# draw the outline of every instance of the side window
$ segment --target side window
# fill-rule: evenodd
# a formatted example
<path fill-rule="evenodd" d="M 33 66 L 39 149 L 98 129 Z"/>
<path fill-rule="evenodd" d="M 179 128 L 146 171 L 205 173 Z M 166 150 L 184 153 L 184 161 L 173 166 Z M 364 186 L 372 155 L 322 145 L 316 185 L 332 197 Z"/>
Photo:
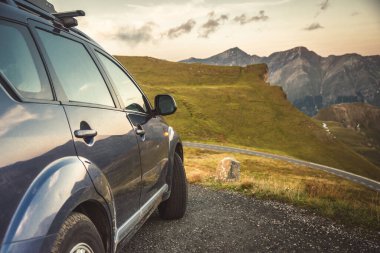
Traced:
<path fill-rule="evenodd" d="M 41 59 L 31 37 L 29 32 L 26 27 L 6 22 L 0 22 L 0 72 L 21 95 L 26 98 L 36 99 L 53 100 L 53 97 L 50 85 Z"/>
<path fill-rule="evenodd" d="M 132 81 L 125 73 L 122 69 L 112 61 L 110 59 L 99 53 L 97 54 L 101 62 L 102 62 L 114 84 L 119 92 L 122 100 L 126 109 L 129 110 L 146 113 L 147 111 L 147 107 L 144 101 L 144 97 L 140 91 Z"/>
<path fill-rule="evenodd" d="M 38 32 L 56 75 L 69 101 L 89 103 L 115 107 L 113 100 L 103 78 L 94 62 L 83 44 L 74 41 L 39 29 Z"/>

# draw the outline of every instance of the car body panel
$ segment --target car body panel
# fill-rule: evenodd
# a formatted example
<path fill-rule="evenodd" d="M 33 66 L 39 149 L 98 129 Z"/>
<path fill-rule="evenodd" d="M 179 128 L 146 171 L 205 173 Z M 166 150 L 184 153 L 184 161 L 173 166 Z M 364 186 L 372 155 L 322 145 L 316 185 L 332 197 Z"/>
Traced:
<path fill-rule="evenodd" d="M 19 252 L 28 245 L 32 247 L 30 252 L 45 252 L 50 249 L 58 232 L 67 216 L 72 212 L 74 208 L 87 201 L 97 202 L 102 205 L 108 214 L 109 218 L 109 226 L 113 228 L 112 221 L 112 213 L 109 212 L 109 202 L 99 195 L 94 186 L 92 181 L 98 182 L 97 186 L 101 187 L 105 182 L 94 177 L 95 181 L 91 179 L 85 167 L 77 156 L 63 158 L 54 162 L 45 168 L 36 178 L 24 196 L 16 212 L 8 229 L 2 248 L 3 252 Z"/>
<path fill-rule="evenodd" d="M 145 131 L 145 135 L 137 137 L 140 150 L 142 173 L 142 190 L 140 204 L 142 205 L 154 195 L 166 182 L 165 178 L 167 174 L 169 150 L 168 131 L 168 126 L 160 116 L 153 117 L 147 114 L 145 115 L 133 113 L 129 113 L 128 116 L 135 127 L 140 126 Z"/>
<path fill-rule="evenodd" d="M 18 253 L 22 252 L 35 253 L 50 252 L 52 246 L 56 238 L 55 234 L 52 235 L 35 238 L 18 242 L 4 244 L 0 249 L 0 253 Z"/>
<path fill-rule="evenodd" d="M 70 207 L 76 206 L 69 202 L 76 201 L 76 196 L 87 195 L 86 191 L 95 190 L 85 168 L 80 160 L 76 156 L 72 156 L 59 159 L 45 167 L 33 181 L 25 194 L 16 211 L 4 239 L 5 243 L 21 241 L 39 237 L 47 235 L 56 216 L 59 212 L 70 213 Z M 50 231 L 54 233 L 58 232 L 60 225 L 56 231 Z"/>
<path fill-rule="evenodd" d="M 6 229 L 16 209 L 28 188 L 35 179 L 48 164 L 63 157 L 76 155 L 69 127 L 64 110 L 61 105 L 48 104 L 26 103 L 20 103 L 13 100 L 5 93 L 4 89 L 0 85 L 0 153 L 2 154 L 0 162 L 0 206 L 8 208 L 3 208 L 0 217 L 0 241 L 2 241 Z"/>
<path fill-rule="evenodd" d="M 86 143 L 83 139 L 74 137 L 75 146 L 79 156 L 84 157 L 92 164 L 101 170 L 107 179 L 114 197 L 116 212 L 116 221 L 118 226 L 124 222 L 134 213 L 139 209 L 139 203 L 141 188 L 141 171 L 139 149 L 134 130 L 126 116 L 125 112 L 114 110 L 64 105 L 72 131 L 80 129 L 84 122 L 93 129 L 97 131 L 97 136 L 94 137 L 94 142 L 90 145 Z"/>

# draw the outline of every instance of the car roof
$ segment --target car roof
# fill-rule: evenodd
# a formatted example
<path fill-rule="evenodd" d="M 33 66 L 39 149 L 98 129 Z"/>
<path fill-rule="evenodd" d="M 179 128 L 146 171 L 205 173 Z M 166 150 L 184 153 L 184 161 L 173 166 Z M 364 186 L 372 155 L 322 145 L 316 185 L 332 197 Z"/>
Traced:
<path fill-rule="evenodd" d="M 29 20 L 33 20 L 47 25 L 52 26 L 59 24 L 64 29 L 74 35 L 83 39 L 104 51 L 100 45 L 87 35 L 78 29 L 74 28 L 67 28 L 63 26 L 59 19 L 52 14 L 57 14 L 53 6 L 45 0 L 27 0 L 29 1 L 21 0 L 0 0 L 0 19 L 6 19 L 26 24 Z M 52 12 L 40 8 L 30 3 L 34 1 L 41 4 L 42 3 L 50 4 L 49 8 Z"/>

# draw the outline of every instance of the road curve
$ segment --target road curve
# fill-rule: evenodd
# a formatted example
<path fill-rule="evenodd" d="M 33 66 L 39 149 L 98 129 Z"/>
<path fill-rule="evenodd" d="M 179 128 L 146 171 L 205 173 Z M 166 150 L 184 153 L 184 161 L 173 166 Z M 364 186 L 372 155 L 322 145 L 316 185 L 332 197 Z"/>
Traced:
<path fill-rule="evenodd" d="M 321 170 L 335 175 L 365 186 L 370 188 L 380 193 L 380 182 L 367 178 L 345 171 L 341 170 L 331 167 L 301 160 L 285 156 L 278 155 L 262 152 L 232 147 L 217 145 L 208 144 L 192 142 L 183 142 L 183 145 L 186 147 L 198 148 L 216 151 L 236 153 L 263 157 L 267 158 L 280 160 L 289 162 L 294 164 L 306 166 L 310 168 Z"/>

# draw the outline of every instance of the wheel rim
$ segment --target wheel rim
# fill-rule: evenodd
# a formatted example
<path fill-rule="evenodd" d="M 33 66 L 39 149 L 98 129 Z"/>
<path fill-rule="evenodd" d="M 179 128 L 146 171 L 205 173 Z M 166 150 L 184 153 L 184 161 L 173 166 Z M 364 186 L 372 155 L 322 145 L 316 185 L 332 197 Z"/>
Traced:
<path fill-rule="evenodd" d="M 84 243 L 80 243 L 76 245 L 75 245 L 71 251 L 69 252 L 72 253 L 94 253 L 94 252 L 88 244 Z"/>

